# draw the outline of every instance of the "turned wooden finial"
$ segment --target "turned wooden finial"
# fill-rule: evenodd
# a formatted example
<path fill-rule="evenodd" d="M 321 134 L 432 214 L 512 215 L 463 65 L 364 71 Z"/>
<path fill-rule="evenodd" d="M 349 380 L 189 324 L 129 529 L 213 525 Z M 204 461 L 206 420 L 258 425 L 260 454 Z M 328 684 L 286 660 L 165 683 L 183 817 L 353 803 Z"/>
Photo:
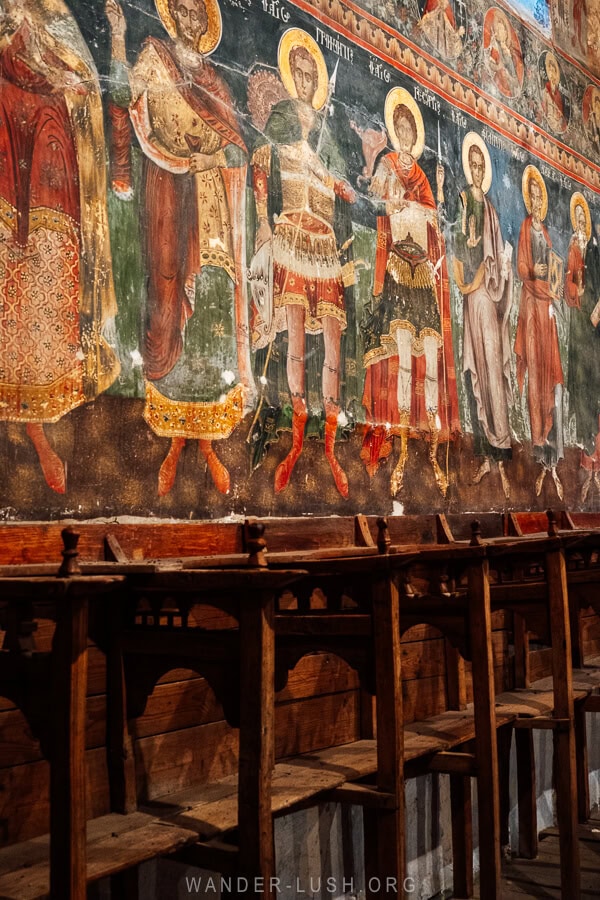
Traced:
<path fill-rule="evenodd" d="M 472 546 L 482 546 L 481 533 L 480 521 L 476 519 L 472 522 L 471 526 L 471 530 L 472 534 L 470 544 Z"/>
<path fill-rule="evenodd" d="M 77 547 L 80 536 L 79 532 L 76 532 L 73 526 L 67 526 L 61 531 L 61 535 L 63 542 L 63 548 L 62 552 L 63 560 L 58 572 L 58 577 L 71 577 L 82 573 L 77 562 L 78 552 Z"/>
<path fill-rule="evenodd" d="M 248 553 L 248 566 L 267 568 L 267 562 L 265 554 L 267 548 L 266 541 L 264 537 L 265 525 L 256 519 L 246 519 L 244 526 L 245 545 Z"/>
<path fill-rule="evenodd" d="M 391 543 L 391 539 L 389 533 L 388 522 L 386 517 L 379 517 L 376 522 L 378 530 L 377 543 L 378 550 L 380 554 L 385 554 L 389 553 Z"/>
<path fill-rule="evenodd" d="M 551 509 L 547 509 L 546 513 L 548 521 L 548 537 L 557 537 L 558 533 L 556 522 L 556 517 L 555 512 Z"/>

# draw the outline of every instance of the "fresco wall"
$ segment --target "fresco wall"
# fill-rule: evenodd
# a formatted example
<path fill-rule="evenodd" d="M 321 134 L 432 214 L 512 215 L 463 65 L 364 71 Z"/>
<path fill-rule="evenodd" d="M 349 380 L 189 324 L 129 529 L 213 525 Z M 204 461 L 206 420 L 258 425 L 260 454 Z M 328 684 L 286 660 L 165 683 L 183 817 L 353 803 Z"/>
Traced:
<path fill-rule="evenodd" d="M 584 3 L 483 0 L 313 0 L 125 0 L 72 0 L 2 0 L 0 7 L 0 453 L 0 513 L 5 519 L 132 515 L 212 517 L 240 514 L 466 511 L 495 508 L 600 507 L 600 249 L 600 82 L 595 77 L 595 12 Z"/>

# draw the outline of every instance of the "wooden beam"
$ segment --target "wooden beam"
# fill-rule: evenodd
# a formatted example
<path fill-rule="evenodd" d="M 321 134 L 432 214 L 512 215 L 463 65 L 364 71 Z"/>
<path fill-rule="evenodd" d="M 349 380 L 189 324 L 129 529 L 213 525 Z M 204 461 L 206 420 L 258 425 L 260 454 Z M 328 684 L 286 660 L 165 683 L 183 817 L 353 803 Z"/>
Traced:
<path fill-rule="evenodd" d="M 380 791 L 374 786 L 358 784 L 346 783 L 328 793 L 327 798 L 333 802 L 348 803 L 376 809 L 395 809 L 396 805 L 396 798 L 394 794 L 387 793 Z"/>
<path fill-rule="evenodd" d="M 355 541 L 357 546 L 372 547 L 376 547 L 376 543 L 371 534 L 366 516 L 362 514 L 358 514 L 354 516 L 355 530 Z"/>
<path fill-rule="evenodd" d="M 239 869 L 239 847 L 220 840 L 216 839 L 211 841 L 194 843 L 182 848 L 170 857 L 181 863 L 211 871 L 215 871 L 225 875 L 235 876 Z"/>
<path fill-rule="evenodd" d="M 517 717 L 513 724 L 514 729 L 533 730 L 539 729 L 542 730 L 553 730 L 559 732 L 568 732 L 572 727 L 572 720 L 547 716 L 533 716 L 529 717 Z"/>
<path fill-rule="evenodd" d="M 111 533 L 107 533 L 104 538 L 105 558 L 108 561 L 113 561 L 121 563 L 126 563 L 130 561 L 128 556 L 122 548 L 116 536 Z"/>
<path fill-rule="evenodd" d="M 449 774 L 461 775 L 466 777 L 475 776 L 477 772 L 476 754 L 457 752 L 443 751 L 434 755 L 431 760 L 429 766 L 432 771 Z"/>

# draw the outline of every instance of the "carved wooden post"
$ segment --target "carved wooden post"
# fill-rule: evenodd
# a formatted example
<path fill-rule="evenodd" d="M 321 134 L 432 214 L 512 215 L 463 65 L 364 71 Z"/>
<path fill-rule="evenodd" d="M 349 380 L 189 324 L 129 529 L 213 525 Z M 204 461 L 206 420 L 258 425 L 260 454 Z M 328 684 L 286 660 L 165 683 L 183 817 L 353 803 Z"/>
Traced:
<path fill-rule="evenodd" d="M 491 622 L 491 612 L 488 559 L 482 556 L 470 563 L 468 571 L 469 615 L 471 644 L 476 744 L 479 822 L 480 871 L 481 896 L 489 900 L 495 900 L 501 896 L 500 800 L 495 703 L 495 695 Z M 475 547 L 482 546 L 479 521 L 474 521 L 472 527 L 471 545 Z"/>
<path fill-rule="evenodd" d="M 56 598 L 56 626 L 52 648 L 53 690 L 54 696 L 52 756 L 50 762 L 50 894 L 51 900 L 86 900 L 86 829 L 85 732 L 87 679 L 88 598 L 83 591 L 74 589 L 75 585 L 65 581 L 63 591 Z M 64 573 L 68 577 L 78 572 L 76 560 L 79 535 L 71 527 L 62 531 L 64 545 L 63 560 L 59 574 Z"/>

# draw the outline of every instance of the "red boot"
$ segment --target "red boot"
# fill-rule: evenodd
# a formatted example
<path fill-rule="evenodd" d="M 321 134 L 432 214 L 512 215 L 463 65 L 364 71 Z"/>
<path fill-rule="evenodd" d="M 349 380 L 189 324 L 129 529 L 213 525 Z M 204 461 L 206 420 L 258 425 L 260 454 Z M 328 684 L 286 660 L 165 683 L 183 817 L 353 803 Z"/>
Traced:
<path fill-rule="evenodd" d="M 169 451 L 160 468 L 158 478 L 158 496 L 164 496 L 170 492 L 174 484 L 178 461 L 182 450 L 185 444 L 185 438 L 177 437 L 171 439 L 171 443 Z"/>
<path fill-rule="evenodd" d="M 230 475 L 225 465 L 218 458 L 213 448 L 212 441 L 199 439 L 199 449 L 206 462 L 213 481 L 218 490 L 224 494 L 228 494 L 230 489 Z"/>
<path fill-rule="evenodd" d="M 327 411 L 325 427 L 325 454 L 330 465 L 336 486 L 342 497 L 347 498 L 349 492 L 348 479 L 344 471 L 335 456 L 334 452 L 334 448 L 337 429 L 339 409 L 336 406 L 335 411 Z"/>
<path fill-rule="evenodd" d="M 66 490 L 66 476 L 65 467 L 59 457 L 50 445 L 43 429 L 43 425 L 38 423 L 28 423 L 26 429 L 27 433 L 31 440 L 36 450 L 44 477 L 48 486 L 57 493 L 63 494 Z"/>
<path fill-rule="evenodd" d="M 293 413 L 292 420 L 292 447 L 285 459 L 279 464 L 275 474 L 275 492 L 278 493 L 284 490 L 288 484 L 294 467 L 302 451 L 304 435 L 304 431 L 308 417 L 308 414 L 304 398 L 300 396 L 294 396 L 292 399 Z"/>

